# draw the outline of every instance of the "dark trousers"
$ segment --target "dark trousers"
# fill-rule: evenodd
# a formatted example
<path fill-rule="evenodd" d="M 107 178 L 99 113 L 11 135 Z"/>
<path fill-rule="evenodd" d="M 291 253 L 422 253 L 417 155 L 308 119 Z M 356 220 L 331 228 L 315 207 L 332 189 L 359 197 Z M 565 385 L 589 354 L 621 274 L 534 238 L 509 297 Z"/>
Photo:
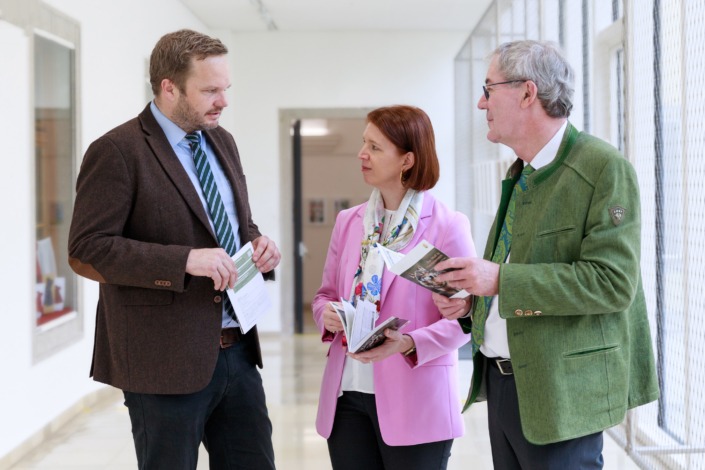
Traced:
<path fill-rule="evenodd" d="M 220 351 L 213 378 L 206 388 L 196 393 L 184 395 L 159 395 L 124 392 L 126 405 L 129 410 L 139 469 L 144 470 L 196 470 L 199 446 L 202 441 L 209 454 L 210 470 L 250 469 L 255 470 L 274 469 L 274 453 L 271 439 L 272 426 L 268 416 L 261 377 L 248 352 L 249 343 L 242 341 Z"/>
<path fill-rule="evenodd" d="M 603 447 L 603 436 L 602 432 L 547 445 L 535 445 L 526 440 L 521 429 L 517 393 L 514 375 L 502 375 L 497 367 L 488 359 L 486 365 L 487 396 L 489 429 L 493 461 L 495 470 L 563 470 L 567 469 L 576 470 L 602 469 L 603 465 L 602 451 Z"/>
<path fill-rule="evenodd" d="M 406 446 L 389 446 L 383 442 L 379 425 L 374 394 L 345 391 L 338 399 L 332 434 L 327 441 L 333 470 L 395 470 L 441 470 L 446 469 L 453 440 L 449 440 Z"/>

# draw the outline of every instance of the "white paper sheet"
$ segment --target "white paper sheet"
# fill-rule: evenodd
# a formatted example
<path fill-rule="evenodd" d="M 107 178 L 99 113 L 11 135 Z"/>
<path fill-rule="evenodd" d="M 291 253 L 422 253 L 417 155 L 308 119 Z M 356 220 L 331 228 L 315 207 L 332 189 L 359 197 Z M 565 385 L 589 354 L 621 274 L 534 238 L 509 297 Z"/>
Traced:
<path fill-rule="evenodd" d="M 250 241 L 231 257 L 235 262 L 238 274 L 238 278 L 233 288 L 228 288 L 226 292 L 234 308 L 242 332 L 247 333 L 271 309 L 272 305 L 263 277 L 252 260 L 254 249 Z"/>

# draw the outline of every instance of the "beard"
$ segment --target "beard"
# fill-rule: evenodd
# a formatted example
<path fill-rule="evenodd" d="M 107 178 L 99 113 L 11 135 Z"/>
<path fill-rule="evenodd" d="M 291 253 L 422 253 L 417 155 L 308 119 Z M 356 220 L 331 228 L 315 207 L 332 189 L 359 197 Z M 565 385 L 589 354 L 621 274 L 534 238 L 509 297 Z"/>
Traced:
<path fill-rule="evenodd" d="M 204 117 L 195 110 L 188 102 L 185 95 L 180 95 L 173 113 L 172 120 L 176 124 L 183 130 L 189 133 L 199 130 L 209 130 L 218 127 L 218 122 L 207 122 Z M 208 112 L 223 110 L 217 108 Z"/>

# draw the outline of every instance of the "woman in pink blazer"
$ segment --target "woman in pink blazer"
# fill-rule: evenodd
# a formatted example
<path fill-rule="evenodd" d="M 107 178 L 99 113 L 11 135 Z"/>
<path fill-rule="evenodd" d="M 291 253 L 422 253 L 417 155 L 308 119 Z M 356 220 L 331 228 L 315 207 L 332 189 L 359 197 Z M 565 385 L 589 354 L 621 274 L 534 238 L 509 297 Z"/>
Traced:
<path fill-rule="evenodd" d="M 333 469 L 446 469 L 453 439 L 464 433 L 457 387 L 457 349 L 469 340 L 456 322 L 444 320 L 432 300 L 431 291 L 387 271 L 375 245 L 379 244 L 404 254 L 425 239 L 451 257 L 476 256 L 467 217 L 450 210 L 426 191 L 434 186 L 440 176 L 431 121 L 422 110 L 408 106 L 392 106 L 369 112 L 359 156 L 363 178 L 374 189 L 368 202 L 339 213 L 331 238 L 321 285 L 313 301 L 313 315 L 325 342 L 331 342 L 322 383 L 316 426 L 319 433 L 327 439 Z M 376 304 L 378 313 L 377 324 L 392 316 L 408 319 L 409 323 L 400 332 L 387 330 L 385 343 L 371 350 L 357 354 L 347 354 L 342 324 L 330 304 L 343 298 L 354 303 L 365 300 Z"/>

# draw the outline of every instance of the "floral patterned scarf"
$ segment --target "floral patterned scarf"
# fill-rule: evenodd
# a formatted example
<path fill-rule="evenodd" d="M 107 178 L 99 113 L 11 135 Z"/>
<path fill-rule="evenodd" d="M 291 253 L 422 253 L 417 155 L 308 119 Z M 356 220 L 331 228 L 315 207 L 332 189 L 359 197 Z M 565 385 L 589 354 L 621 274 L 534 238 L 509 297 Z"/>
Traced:
<path fill-rule="evenodd" d="M 411 189 L 407 191 L 399 207 L 389 221 L 385 221 L 385 211 L 381 193 L 375 187 L 369 199 L 363 221 L 366 237 L 362 240 L 361 253 L 361 260 L 354 277 L 350 297 L 350 301 L 353 305 L 357 305 L 358 300 L 367 300 L 377 305 L 377 311 L 380 311 L 380 298 L 384 268 L 384 262 L 377 249 L 373 249 L 375 244 L 379 243 L 393 251 L 400 251 L 410 242 L 418 225 L 419 216 L 423 203 L 424 193 Z M 390 225 L 391 229 L 384 240 L 380 240 L 386 222 Z"/>

